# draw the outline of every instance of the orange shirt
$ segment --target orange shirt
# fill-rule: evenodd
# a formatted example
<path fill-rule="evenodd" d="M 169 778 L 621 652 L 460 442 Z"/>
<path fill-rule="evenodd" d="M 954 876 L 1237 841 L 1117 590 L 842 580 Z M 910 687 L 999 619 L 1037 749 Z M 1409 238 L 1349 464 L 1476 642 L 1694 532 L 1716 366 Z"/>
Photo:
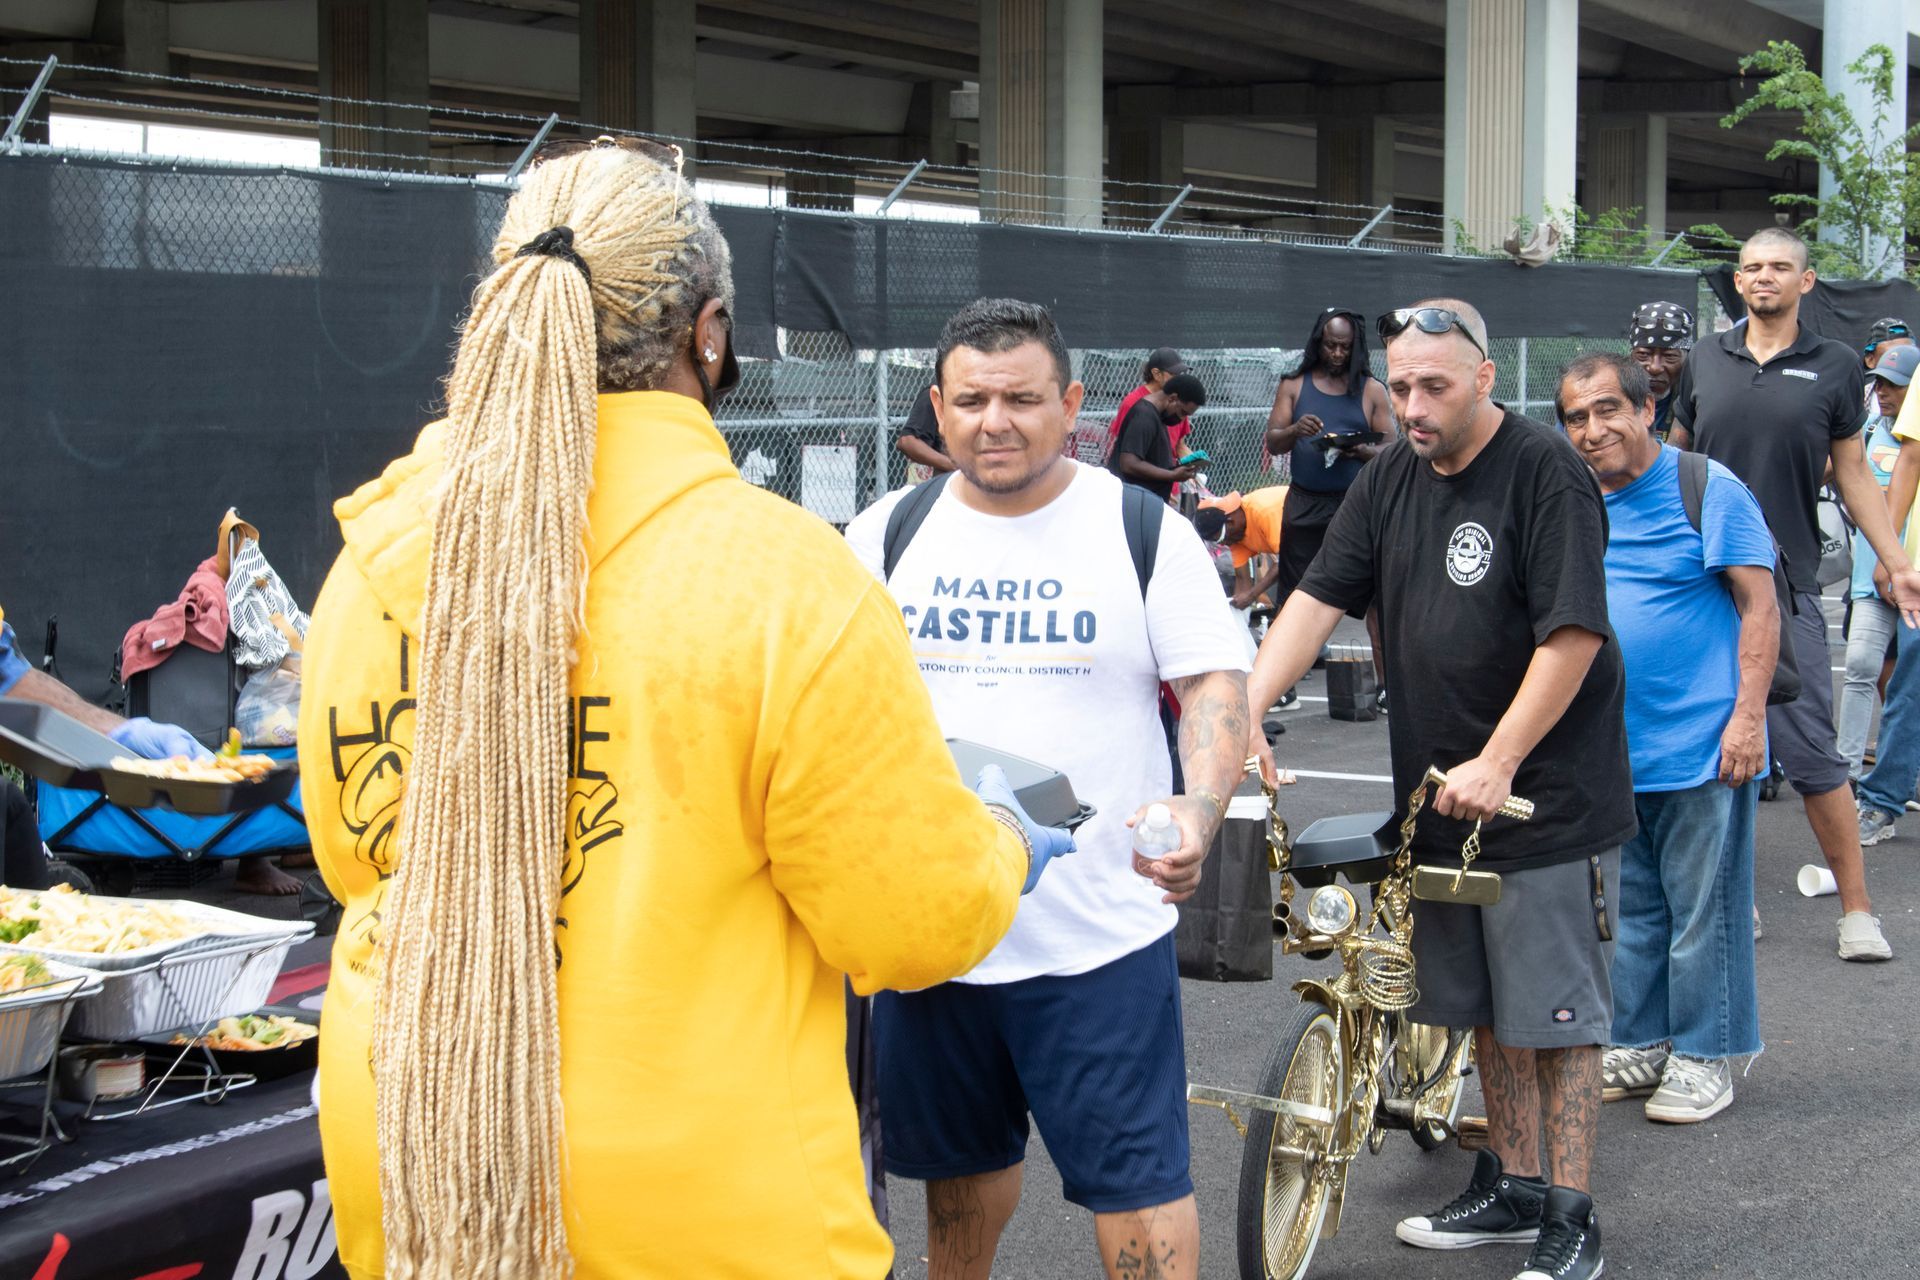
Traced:
<path fill-rule="evenodd" d="M 1277 554 L 1280 548 L 1282 532 L 1282 510 L 1290 486 L 1280 485 L 1249 491 L 1242 496 L 1242 510 L 1247 524 L 1242 540 L 1230 546 L 1235 569 L 1242 567 L 1256 554 Z"/>

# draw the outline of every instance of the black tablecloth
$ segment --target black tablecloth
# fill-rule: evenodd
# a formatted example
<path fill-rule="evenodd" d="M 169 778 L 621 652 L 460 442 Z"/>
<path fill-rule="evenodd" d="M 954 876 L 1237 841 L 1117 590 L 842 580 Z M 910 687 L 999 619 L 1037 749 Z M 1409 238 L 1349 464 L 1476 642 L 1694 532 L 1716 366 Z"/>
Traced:
<path fill-rule="evenodd" d="M 23 1173 L 0 1177 L 0 1276 L 29 1280 L 342 1280 L 314 1110 L 309 1100 L 310 1071 L 231 1093 L 219 1106 L 188 1103 L 132 1119 L 68 1123 L 76 1141 L 56 1146 Z M 10 1106 L 1 1111 L 9 1132 L 17 1129 Z"/>

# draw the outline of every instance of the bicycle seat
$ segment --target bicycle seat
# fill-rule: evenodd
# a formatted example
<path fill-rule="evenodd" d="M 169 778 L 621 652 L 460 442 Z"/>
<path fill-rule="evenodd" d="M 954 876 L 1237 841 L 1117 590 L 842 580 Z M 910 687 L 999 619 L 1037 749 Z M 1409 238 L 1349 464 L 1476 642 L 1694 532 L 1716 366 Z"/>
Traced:
<path fill-rule="evenodd" d="M 1373 884 L 1386 874 L 1398 842 L 1390 810 L 1322 818 L 1309 825 L 1292 843 L 1290 870 L 1297 884 L 1311 889 L 1333 882 L 1338 875 L 1355 884 Z"/>

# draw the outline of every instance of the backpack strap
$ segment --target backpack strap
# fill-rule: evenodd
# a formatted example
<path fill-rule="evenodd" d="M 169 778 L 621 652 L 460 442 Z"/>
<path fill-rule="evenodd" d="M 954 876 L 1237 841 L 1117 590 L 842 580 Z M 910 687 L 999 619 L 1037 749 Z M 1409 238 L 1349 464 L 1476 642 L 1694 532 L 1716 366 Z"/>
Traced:
<path fill-rule="evenodd" d="M 1679 483 L 1683 507 L 1690 524 L 1696 532 L 1702 531 L 1702 514 L 1704 497 L 1709 475 L 1708 460 L 1704 454 L 1683 450 L 1679 455 Z"/>
<path fill-rule="evenodd" d="M 943 472 L 917 485 L 895 505 L 888 518 L 883 538 L 883 579 L 889 580 L 908 546 L 925 520 L 952 473 Z"/>
<path fill-rule="evenodd" d="M 1132 484 L 1122 484 L 1123 525 L 1142 600 L 1146 599 L 1148 588 L 1153 575 L 1165 504 L 1158 496 L 1143 488 Z"/>

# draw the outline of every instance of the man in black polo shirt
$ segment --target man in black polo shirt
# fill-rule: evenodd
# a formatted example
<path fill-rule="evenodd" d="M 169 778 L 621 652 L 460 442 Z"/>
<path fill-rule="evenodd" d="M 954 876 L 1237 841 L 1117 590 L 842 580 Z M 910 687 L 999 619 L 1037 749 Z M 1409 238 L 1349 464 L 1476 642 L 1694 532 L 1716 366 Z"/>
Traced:
<path fill-rule="evenodd" d="M 1792 656 L 1802 680 L 1797 700 L 1767 709 L 1771 750 L 1802 799 L 1805 813 L 1837 884 L 1843 910 L 1837 954 L 1845 960 L 1876 961 L 1892 957 L 1867 894 L 1856 805 L 1848 785 L 1848 764 L 1836 748 L 1829 651 L 1817 573 L 1821 556 L 1816 502 L 1829 462 L 1840 494 L 1881 563 L 1891 571 L 1894 596 L 1909 625 L 1920 625 L 1920 582 L 1893 527 L 1863 449 L 1863 362 L 1848 346 L 1815 335 L 1799 323 L 1800 298 L 1815 284 L 1804 241 L 1785 228 L 1764 228 L 1742 247 L 1735 284 L 1748 310 L 1747 322 L 1695 347 L 1674 393 L 1672 443 L 1704 453 L 1732 470 L 1753 491 L 1786 557 L 1787 576 L 1795 598 Z"/>
<path fill-rule="evenodd" d="M 1179 465 L 1173 455 L 1167 428 L 1190 416 L 1206 403 L 1207 393 L 1199 379 L 1188 372 L 1170 377 L 1158 390 L 1150 391 L 1133 405 L 1124 417 L 1110 453 L 1109 466 L 1122 480 L 1146 488 L 1170 502 L 1173 486 L 1192 477 L 1195 467 Z"/>
<path fill-rule="evenodd" d="M 1389 727 L 1395 799 L 1402 807 L 1431 764 L 1450 775 L 1416 825 L 1416 861 L 1457 867 L 1473 824 L 1486 819 L 1477 867 L 1500 872 L 1503 897 L 1492 906 L 1419 901 L 1413 937 L 1419 998 L 1410 1015 L 1421 1023 L 1473 1029 L 1491 1136 L 1465 1192 L 1445 1207 L 1398 1224 L 1401 1241 L 1432 1249 L 1533 1242 L 1524 1279 L 1587 1280 L 1601 1271 L 1600 1235 L 1588 1187 L 1601 1092 L 1601 1045 L 1611 1037 L 1610 965 L 1622 843 L 1637 831 L 1624 723 L 1622 659 L 1607 618 L 1604 561 L 1608 526 L 1602 496 L 1588 466 L 1561 434 L 1494 404 L 1484 322 L 1467 303 L 1442 298 L 1381 316 L 1392 408 L 1404 432 L 1359 473 L 1334 518 L 1320 553 L 1272 626 L 1249 679 L 1250 705 L 1263 707 L 1307 671 L 1344 611 L 1377 601 L 1394 704 Z M 1493 817 L 1514 792 L 1536 802 L 1535 819 L 1523 824 Z M 1266 761 L 1264 736 L 1249 744 Z"/>

